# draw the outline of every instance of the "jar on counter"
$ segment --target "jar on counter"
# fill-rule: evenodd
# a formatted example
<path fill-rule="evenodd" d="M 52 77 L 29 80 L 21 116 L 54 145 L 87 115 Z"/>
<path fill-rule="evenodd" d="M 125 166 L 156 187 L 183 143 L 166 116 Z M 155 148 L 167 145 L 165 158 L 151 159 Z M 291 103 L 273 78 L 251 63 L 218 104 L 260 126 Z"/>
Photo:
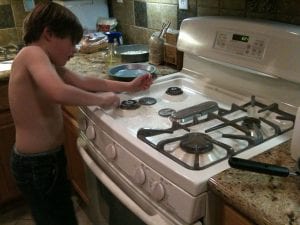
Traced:
<path fill-rule="evenodd" d="M 163 63 L 164 55 L 164 39 L 160 37 L 160 36 L 155 33 L 150 37 L 149 42 L 149 63 L 155 65 L 159 65 Z"/>
<path fill-rule="evenodd" d="M 105 32 L 105 36 L 106 34 L 108 38 L 108 48 L 106 53 L 104 57 L 107 68 L 117 65 L 121 63 L 121 57 L 116 50 L 116 47 L 122 44 L 123 43 L 122 38 L 122 33 L 120 32 Z"/>

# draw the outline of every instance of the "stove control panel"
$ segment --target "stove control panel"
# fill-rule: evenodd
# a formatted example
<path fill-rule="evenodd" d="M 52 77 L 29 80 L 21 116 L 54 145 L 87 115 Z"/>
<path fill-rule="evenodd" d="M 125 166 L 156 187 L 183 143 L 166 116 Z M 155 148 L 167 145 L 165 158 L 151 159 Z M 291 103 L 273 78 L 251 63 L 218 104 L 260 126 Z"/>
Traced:
<path fill-rule="evenodd" d="M 143 167 L 138 167 L 135 171 L 133 178 L 135 183 L 138 183 L 136 184 L 141 185 L 145 183 L 146 179 L 146 175 L 144 170 Z"/>
<path fill-rule="evenodd" d="M 94 140 L 96 136 L 95 129 L 93 125 L 88 125 L 85 133 L 86 133 L 87 138 L 90 140 Z"/>
<path fill-rule="evenodd" d="M 191 218 L 195 217 L 194 213 L 196 212 L 197 216 L 203 217 L 205 214 L 205 207 L 200 207 L 198 211 L 194 209 L 205 204 L 206 199 L 203 194 L 195 197 L 190 195 L 148 166 L 125 148 L 114 141 L 109 135 L 102 131 L 101 138 L 104 139 L 101 145 L 104 144 L 98 153 L 103 152 L 112 168 L 118 169 L 119 173 L 124 175 L 131 181 L 144 193 L 148 196 L 155 202 L 165 209 L 173 214 L 175 214 L 187 221 Z M 104 152 L 107 150 L 115 151 L 116 157 L 112 161 Z M 96 143 L 99 147 L 98 136 L 97 134 Z M 109 145 L 113 145 L 115 147 L 112 149 Z M 98 129 L 96 129 L 98 135 Z"/>
<path fill-rule="evenodd" d="M 214 46 L 215 49 L 240 56 L 244 56 L 260 60 L 263 58 L 266 47 L 267 41 L 267 37 L 260 35 L 254 34 L 256 35 L 235 32 L 229 31 L 217 31 Z"/>

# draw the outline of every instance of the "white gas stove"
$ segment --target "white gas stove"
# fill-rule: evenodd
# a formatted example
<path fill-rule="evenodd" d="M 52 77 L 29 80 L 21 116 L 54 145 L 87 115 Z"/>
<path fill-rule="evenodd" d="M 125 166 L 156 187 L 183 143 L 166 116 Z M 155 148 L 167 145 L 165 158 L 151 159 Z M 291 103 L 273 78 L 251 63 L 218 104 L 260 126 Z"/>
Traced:
<path fill-rule="evenodd" d="M 120 93 L 122 103 L 119 108 L 111 110 L 103 110 L 98 107 L 82 107 L 83 116 L 80 121 L 81 134 L 78 143 L 81 154 L 88 165 L 99 179 L 130 209 L 147 224 L 209 224 L 207 213 L 207 180 L 212 176 L 228 168 L 228 158 L 234 154 L 242 158 L 250 158 L 290 139 L 294 124 L 297 108 L 300 104 L 300 66 L 297 60 L 300 52 L 300 29 L 296 26 L 259 21 L 250 21 L 219 17 L 199 17 L 184 20 L 181 25 L 177 47 L 184 52 L 184 64 L 181 72 L 157 78 L 149 90 L 132 94 Z"/>

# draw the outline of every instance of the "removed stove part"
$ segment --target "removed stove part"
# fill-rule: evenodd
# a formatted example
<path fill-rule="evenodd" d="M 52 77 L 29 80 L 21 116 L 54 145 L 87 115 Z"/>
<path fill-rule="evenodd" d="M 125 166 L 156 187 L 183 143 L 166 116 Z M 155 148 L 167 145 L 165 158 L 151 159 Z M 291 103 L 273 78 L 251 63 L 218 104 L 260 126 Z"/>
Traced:
<path fill-rule="evenodd" d="M 176 112 L 174 109 L 168 108 L 164 108 L 160 110 L 159 110 L 158 114 L 163 117 L 168 117 L 172 115 L 172 114 Z"/>
<path fill-rule="evenodd" d="M 125 100 L 123 101 L 122 101 L 119 107 L 120 108 L 126 110 L 134 110 L 140 107 L 140 103 L 139 105 L 138 101 L 134 100 Z"/>
<path fill-rule="evenodd" d="M 214 112 L 218 110 L 218 105 L 216 102 L 212 101 L 208 101 L 194 106 L 183 109 L 173 113 L 170 118 L 172 122 L 173 121 L 178 121 L 185 122 L 191 120 L 193 120 L 193 118 L 199 116 L 203 116 L 209 113 Z"/>
<path fill-rule="evenodd" d="M 179 87 L 169 87 L 166 91 L 165 93 L 172 96 L 175 96 L 183 94 L 183 90 Z"/>
<path fill-rule="evenodd" d="M 157 101 L 155 98 L 149 97 L 143 97 L 138 100 L 139 104 L 144 105 L 153 105 L 158 102 Z"/>

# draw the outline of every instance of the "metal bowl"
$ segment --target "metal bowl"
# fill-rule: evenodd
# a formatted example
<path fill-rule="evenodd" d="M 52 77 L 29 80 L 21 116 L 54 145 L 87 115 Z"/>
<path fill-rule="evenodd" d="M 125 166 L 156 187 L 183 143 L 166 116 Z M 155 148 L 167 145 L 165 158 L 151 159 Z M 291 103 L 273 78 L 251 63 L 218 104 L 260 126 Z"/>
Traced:
<path fill-rule="evenodd" d="M 115 79 L 120 80 L 129 81 L 137 77 L 148 73 L 153 74 L 155 73 L 156 69 L 156 67 L 152 65 L 150 65 L 146 63 L 132 63 L 128 64 L 123 64 L 110 68 L 108 71 L 109 76 L 110 76 Z"/>
<path fill-rule="evenodd" d="M 121 55 L 121 58 L 122 62 L 132 63 L 141 62 L 146 62 L 148 61 L 149 53 L 149 49 L 147 45 L 139 44 L 133 44 L 131 45 L 121 45 L 116 48 L 116 52 Z"/>

